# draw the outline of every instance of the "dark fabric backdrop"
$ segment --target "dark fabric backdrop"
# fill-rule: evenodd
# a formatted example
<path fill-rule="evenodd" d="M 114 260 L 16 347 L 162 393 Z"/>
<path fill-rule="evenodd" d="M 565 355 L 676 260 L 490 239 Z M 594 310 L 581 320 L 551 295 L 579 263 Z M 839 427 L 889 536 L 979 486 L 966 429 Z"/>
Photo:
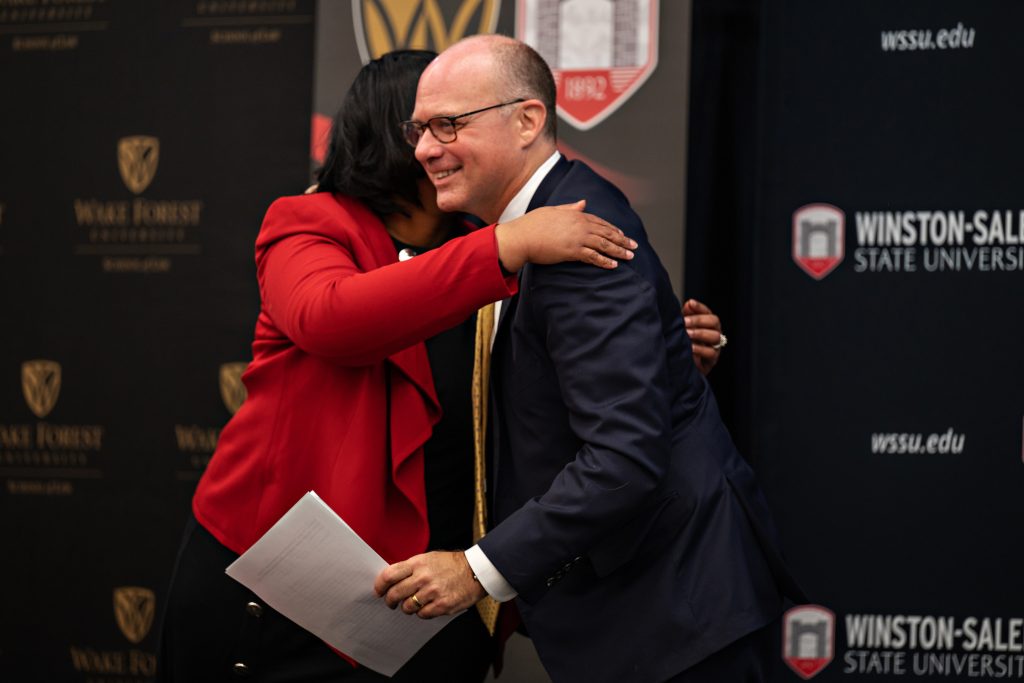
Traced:
<path fill-rule="evenodd" d="M 754 463 L 776 514 L 791 565 L 816 606 L 789 613 L 781 626 L 775 680 L 874 680 L 897 676 L 921 681 L 1024 678 L 1024 600 L 1015 580 L 1024 567 L 1016 521 L 1022 516 L 1024 398 L 1021 342 L 1024 337 L 1024 215 L 1019 183 L 1024 134 L 1019 123 L 1022 8 L 1013 2 L 715 2 L 695 1 L 693 87 L 691 103 L 686 291 L 710 301 L 722 315 L 730 343 L 712 380 L 734 433 Z M 963 225 L 961 239 L 948 226 Z"/>
<path fill-rule="evenodd" d="M 3 75 L 3 104 L 0 108 L 0 560 L 0 681 L 150 681 L 155 666 L 156 622 L 194 487 L 222 427 L 241 397 L 236 375 L 248 358 L 258 304 L 252 246 L 265 209 L 276 196 L 301 192 L 307 181 L 313 52 L 313 2 L 112 2 L 0 3 L 0 71 Z"/>

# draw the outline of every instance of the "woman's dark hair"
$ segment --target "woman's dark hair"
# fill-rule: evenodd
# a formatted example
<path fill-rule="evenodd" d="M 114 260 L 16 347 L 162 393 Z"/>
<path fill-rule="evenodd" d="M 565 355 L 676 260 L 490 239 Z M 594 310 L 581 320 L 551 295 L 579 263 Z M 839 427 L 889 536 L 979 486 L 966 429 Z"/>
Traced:
<path fill-rule="evenodd" d="M 397 200 L 401 200 L 413 206 L 420 206 L 417 181 L 426 175 L 414 156 L 414 151 L 404 139 L 400 130 L 400 123 L 412 115 L 419 76 L 437 53 L 421 50 L 401 50 L 388 53 L 366 64 L 357 75 L 334 120 L 326 161 L 316 174 L 319 192 L 336 192 L 361 200 L 379 216 L 405 211 Z"/>

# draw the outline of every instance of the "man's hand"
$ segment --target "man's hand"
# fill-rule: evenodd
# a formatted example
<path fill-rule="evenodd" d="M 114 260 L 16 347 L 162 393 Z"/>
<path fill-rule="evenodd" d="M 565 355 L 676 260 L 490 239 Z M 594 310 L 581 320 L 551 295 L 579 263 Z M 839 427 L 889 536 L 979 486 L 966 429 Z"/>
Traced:
<path fill-rule="evenodd" d="M 423 619 L 458 613 L 472 606 L 486 595 L 486 591 L 474 577 L 463 551 L 451 552 L 435 551 L 418 555 L 385 568 L 377 577 L 373 588 L 377 595 L 384 597 L 389 609 L 399 607 L 407 614 L 415 614 Z"/>
<path fill-rule="evenodd" d="M 723 343 L 722 327 L 719 318 L 704 304 L 694 299 L 688 299 L 684 304 L 682 310 L 686 330 L 691 340 L 694 362 L 701 373 L 707 375 L 718 361 Z"/>

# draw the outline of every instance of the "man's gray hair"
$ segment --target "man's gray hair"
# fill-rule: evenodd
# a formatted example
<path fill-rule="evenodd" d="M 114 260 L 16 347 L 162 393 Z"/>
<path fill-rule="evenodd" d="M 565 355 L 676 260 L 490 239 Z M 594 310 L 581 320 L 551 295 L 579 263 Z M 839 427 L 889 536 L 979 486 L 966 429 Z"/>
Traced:
<path fill-rule="evenodd" d="M 522 42 L 511 40 L 497 42 L 493 47 L 493 55 L 500 74 L 505 83 L 502 89 L 508 92 L 503 96 L 509 99 L 519 98 L 540 100 L 548 111 L 543 134 L 552 140 L 556 141 L 556 88 L 553 76 L 549 67 L 542 57 L 530 46 Z"/>

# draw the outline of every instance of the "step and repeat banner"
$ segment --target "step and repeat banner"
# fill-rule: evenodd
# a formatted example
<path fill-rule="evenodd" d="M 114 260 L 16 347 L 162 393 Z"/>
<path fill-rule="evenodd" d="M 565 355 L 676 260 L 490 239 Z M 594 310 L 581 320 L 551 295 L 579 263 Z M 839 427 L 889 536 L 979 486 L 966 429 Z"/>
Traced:
<path fill-rule="evenodd" d="M 247 361 L 258 304 L 252 246 L 265 209 L 276 196 L 301 191 L 307 181 L 313 62 L 314 3 L 300 0 L 137 2 L 128 0 L 0 1 L 0 336 L 0 681 L 150 681 L 156 664 L 156 624 L 193 489 L 215 445 L 219 430 L 245 397 L 239 376 Z"/>
<path fill-rule="evenodd" d="M 120 683 L 152 680 L 156 662 L 156 623 L 191 495 L 224 424 L 245 398 L 241 383 L 258 306 L 251 247 L 266 206 L 277 196 L 302 191 L 322 150 L 330 118 L 363 61 L 398 47 L 442 48 L 466 34 L 495 31 L 525 38 L 551 61 L 559 81 L 559 126 L 563 148 L 620 184 L 639 210 L 674 281 L 681 290 L 689 2 L 565 0 L 362 0 L 316 4 L 310 0 L 200 0 L 172 2 L 0 0 L 0 407 L 0 680 Z M 1017 521 L 1024 517 L 1024 313 L 1023 89 L 1024 7 L 1009 1 L 815 2 L 763 3 L 758 225 L 751 282 L 755 323 L 753 453 L 783 534 L 789 559 L 815 604 L 797 606 L 783 618 L 773 680 L 1024 680 L 1024 553 Z"/>
<path fill-rule="evenodd" d="M 758 467 L 781 526 L 792 565 L 815 604 L 798 607 L 784 618 L 776 678 L 780 681 L 979 681 L 1024 679 L 1024 550 L 1021 527 L 1024 511 L 1024 190 L 1021 68 L 1024 64 L 1024 5 L 1002 1 L 826 2 L 764 3 L 759 234 L 755 257 L 755 440 Z"/>
<path fill-rule="evenodd" d="M 392 48 L 444 46 L 470 33 L 495 31 L 525 38 L 550 60 L 559 80 L 559 133 L 565 153 L 585 160 L 622 186 L 645 219 L 662 259 L 681 290 L 689 2 L 386 0 L 322 3 L 297 0 L 202 0 L 174 2 L 0 0 L 0 69 L 4 75 L 0 128 L 0 570 L 0 679 L 22 681 L 149 681 L 155 672 L 156 622 L 192 491 L 215 447 L 219 430 L 245 397 L 241 382 L 258 305 L 251 245 L 271 199 L 300 191 L 320 157 L 331 116 L 361 63 Z M 1024 8 L 1010 1 L 817 2 L 763 3 L 758 229 L 751 280 L 755 326 L 753 451 L 794 568 L 815 603 L 794 608 L 782 620 L 774 680 L 1024 680 L 1024 555 L 1016 522 L 1024 516 L 1024 360 L 1024 195 L 1021 188 Z"/>
<path fill-rule="evenodd" d="M 560 135 L 565 153 L 586 161 L 621 185 L 642 214 L 678 290 L 681 286 L 689 2 L 558 0 L 364 0 L 315 3 L 311 0 L 198 0 L 155 3 L 123 0 L 0 0 L 0 73 L 4 74 L 0 112 L 0 558 L 0 681 L 139 683 L 152 680 L 156 667 L 157 625 L 193 489 L 214 450 L 220 430 L 246 396 L 239 378 L 247 363 L 258 303 L 252 248 L 264 211 L 275 197 L 302 192 L 323 153 L 331 118 L 360 65 L 385 51 L 405 47 L 440 49 L 473 32 L 500 32 L 530 40 L 551 61 L 560 82 Z"/>

